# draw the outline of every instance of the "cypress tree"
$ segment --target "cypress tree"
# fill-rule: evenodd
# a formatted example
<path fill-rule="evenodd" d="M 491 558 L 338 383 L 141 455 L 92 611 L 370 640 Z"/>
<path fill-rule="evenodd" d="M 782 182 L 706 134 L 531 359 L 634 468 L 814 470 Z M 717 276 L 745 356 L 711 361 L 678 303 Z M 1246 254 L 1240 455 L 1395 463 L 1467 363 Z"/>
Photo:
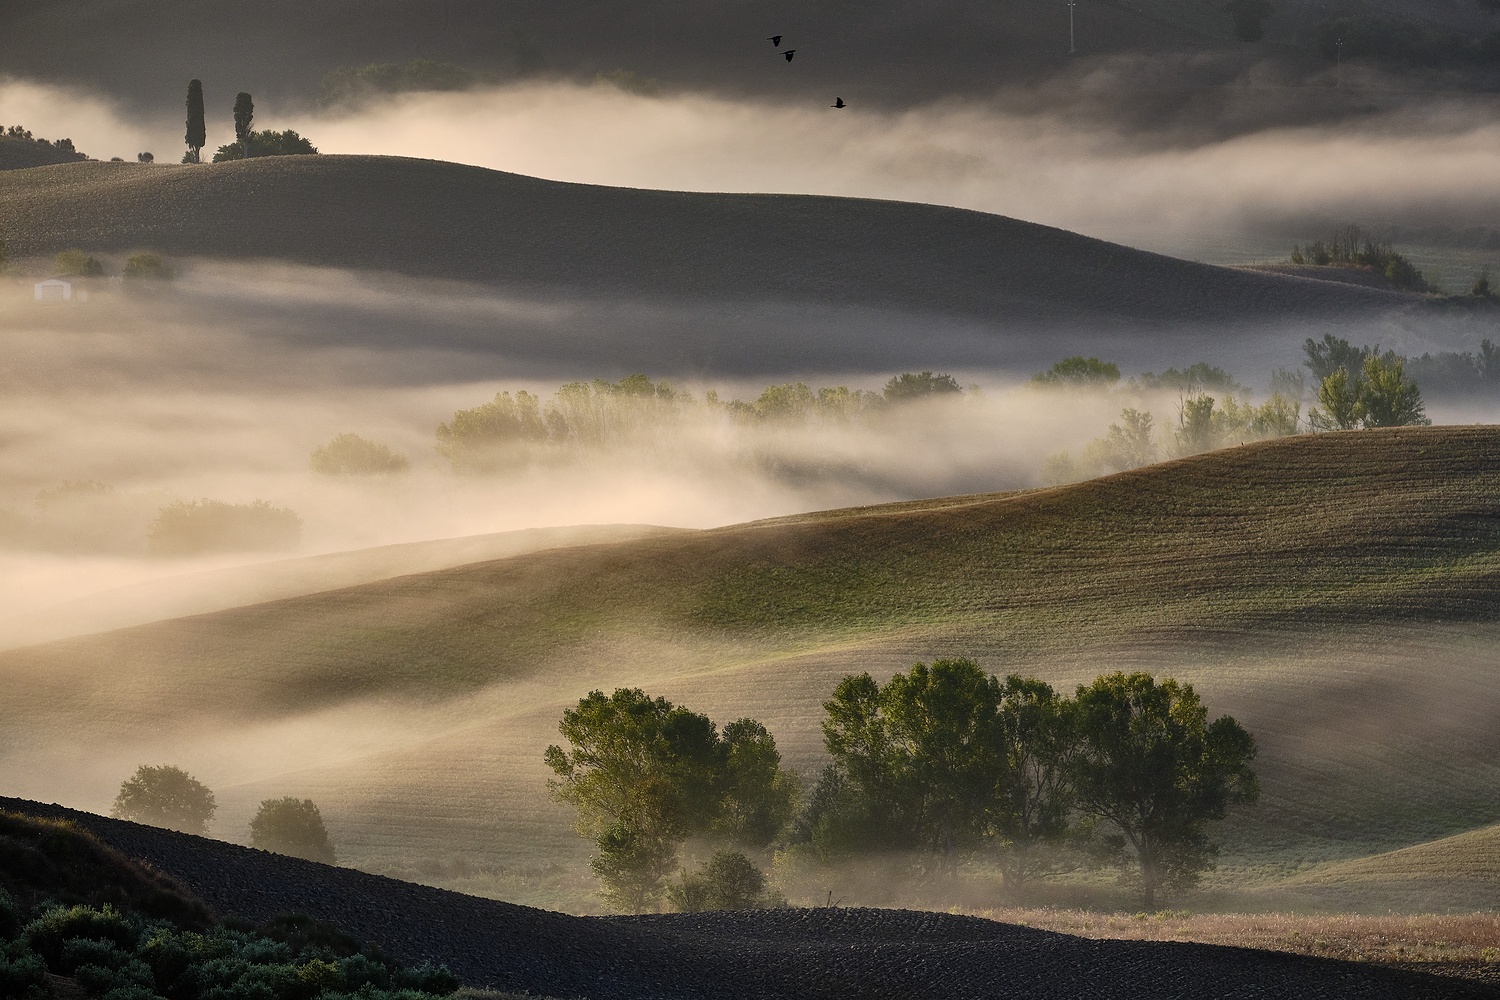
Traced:
<path fill-rule="evenodd" d="M 190 152 L 190 162 L 200 162 L 200 151 L 206 144 L 206 133 L 205 114 L 202 85 L 200 80 L 194 79 L 189 82 L 187 98 L 187 116 L 185 140 Z"/>
<path fill-rule="evenodd" d="M 249 157 L 249 147 L 248 140 L 251 134 L 254 110 L 252 96 L 248 93 L 242 92 L 237 95 L 234 107 L 234 119 L 236 139 L 241 143 L 242 153 L 245 157 Z"/>

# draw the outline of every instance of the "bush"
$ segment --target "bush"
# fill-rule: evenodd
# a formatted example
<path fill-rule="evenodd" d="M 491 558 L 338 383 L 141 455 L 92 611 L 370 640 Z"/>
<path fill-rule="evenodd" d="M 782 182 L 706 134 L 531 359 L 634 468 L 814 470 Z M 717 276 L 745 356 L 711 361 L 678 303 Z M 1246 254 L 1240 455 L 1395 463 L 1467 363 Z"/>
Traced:
<path fill-rule="evenodd" d="M 336 863 L 335 851 L 322 820 L 318 807 L 310 800 L 288 797 L 279 799 L 262 801 L 258 811 L 251 823 L 252 845 L 257 848 L 328 864 Z"/>
<path fill-rule="evenodd" d="M 190 555 L 219 551 L 275 551 L 295 548 L 300 539 L 301 519 L 290 509 L 274 507 L 268 501 L 258 500 L 248 504 L 231 504 L 219 501 L 204 499 L 190 503 L 178 501 L 162 509 L 148 532 L 148 549 L 157 555 Z"/>
<path fill-rule="evenodd" d="M 213 792 L 182 769 L 171 765 L 155 766 L 141 765 L 132 777 L 123 782 L 112 809 L 113 817 L 204 836 L 217 807 Z"/>
<path fill-rule="evenodd" d="M 137 944 L 138 931 L 123 914 L 108 905 L 99 909 L 80 905 L 71 907 L 52 907 L 22 929 L 21 938 L 29 948 L 38 954 L 52 972 L 72 971 L 67 962 L 69 947 L 77 938 L 132 954 Z"/>
<path fill-rule="evenodd" d="M 160 256 L 153 254 L 136 254 L 128 258 L 122 275 L 126 281 L 167 281 L 176 277 L 173 271 Z"/>
<path fill-rule="evenodd" d="M 54 262 L 55 273 L 60 276 L 87 277 L 100 277 L 104 273 L 102 263 L 77 248 L 64 251 L 56 255 Z"/>
<path fill-rule="evenodd" d="M 327 475 L 372 475 L 405 472 L 410 464 L 406 457 L 383 444 L 366 439 L 354 433 L 341 433 L 325 445 L 319 447 L 312 452 L 310 464 L 313 471 Z"/>
<path fill-rule="evenodd" d="M 212 159 L 216 163 L 255 157 L 316 154 L 320 151 L 294 130 L 277 131 L 266 130 L 262 131 L 251 131 L 243 142 L 239 141 L 219 147 Z"/>
<path fill-rule="evenodd" d="M 772 905 L 767 893 L 765 876 L 746 855 L 740 852 L 720 850 L 695 873 L 682 872 L 678 883 L 668 888 L 667 895 L 674 907 L 683 912 L 710 910 L 741 910 L 763 908 Z"/>

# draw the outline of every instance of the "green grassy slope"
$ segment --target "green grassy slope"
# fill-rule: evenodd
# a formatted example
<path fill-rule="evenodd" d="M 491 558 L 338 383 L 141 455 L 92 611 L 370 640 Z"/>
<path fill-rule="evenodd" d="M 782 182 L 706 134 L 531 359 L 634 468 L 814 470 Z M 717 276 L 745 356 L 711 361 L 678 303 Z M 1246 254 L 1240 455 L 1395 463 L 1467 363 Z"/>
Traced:
<path fill-rule="evenodd" d="M 1500 708 L 1500 428 L 1471 427 L 1327 434 L 1245 446 L 1057 489 L 870 508 L 525 555 L 0 654 L 0 685 L 17 725 L 0 751 L 0 768 L 12 774 L 50 740 L 67 733 L 68 753 L 126 759 L 144 739 L 189 761 L 223 733 L 317 718 L 389 729 L 373 748 L 255 769 L 237 765 L 225 801 L 255 802 L 296 780 L 337 818 L 352 858 L 470 851 L 520 862 L 577 850 L 563 814 L 545 802 L 540 757 L 562 707 L 591 688 L 636 683 L 727 719 L 750 713 L 771 725 L 797 767 L 817 766 L 819 705 L 843 672 L 888 673 L 922 657 L 972 654 L 993 671 L 1027 670 L 1067 686 L 1109 669 L 1142 667 L 1196 683 L 1213 710 L 1235 713 L 1261 740 L 1265 803 L 1227 829 L 1226 876 L 1261 883 L 1320 862 L 1403 846 L 1500 819 L 1500 735 L 1491 722 Z M 395 715 L 375 723 L 357 714 L 370 704 Z"/>
<path fill-rule="evenodd" d="M 490 282 L 575 296 L 668 297 L 819 302 L 934 311 L 979 317 L 988 322 L 1089 323 L 1105 327 L 1199 321 L 1248 322 L 1399 307 L 1409 299 L 1393 293 L 1185 262 L 1029 223 L 971 211 L 894 202 L 807 196 L 693 194 L 566 184 L 436 161 L 356 156 L 273 157 L 199 167 L 92 163 L 0 173 L 0 223 L 16 256 L 46 256 L 75 245 L 94 251 L 153 250 L 170 255 L 259 258 Z"/>

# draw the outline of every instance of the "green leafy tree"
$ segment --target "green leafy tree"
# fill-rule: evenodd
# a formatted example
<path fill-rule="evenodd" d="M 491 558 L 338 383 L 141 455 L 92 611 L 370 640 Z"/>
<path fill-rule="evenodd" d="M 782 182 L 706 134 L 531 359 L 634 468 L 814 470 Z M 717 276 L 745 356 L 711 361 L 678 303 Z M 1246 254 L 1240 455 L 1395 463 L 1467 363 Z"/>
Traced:
<path fill-rule="evenodd" d="M 410 463 L 407 457 L 382 444 L 348 432 L 335 436 L 330 442 L 315 449 L 310 456 L 310 465 L 313 471 L 326 475 L 373 475 L 399 473 L 408 470 Z"/>
<path fill-rule="evenodd" d="M 1340 366 L 1322 380 L 1318 393 L 1318 400 L 1322 410 L 1315 408 L 1309 411 L 1309 423 L 1317 430 L 1344 430 L 1358 427 L 1363 415 L 1359 383 L 1347 368 Z"/>
<path fill-rule="evenodd" d="M 436 450 L 459 471 L 479 471 L 503 465 L 516 445 L 545 440 L 549 430 L 542 417 L 539 398 L 523 390 L 512 397 L 509 392 L 497 393 L 494 399 L 473 409 L 456 411 L 450 421 L 439 425 L 436 432 L 437 441 Z"/>
<path fill-rule="evenodd" d="M 1341 368 L 1357 379 L 1366 358 L 1378 352 L 1378 348 L 1372 348 L 1368 346 L 1356 347 L 1346 340 L 1327 333 L 1320 342 L 1309 338 L 1304 342 L 1305 364 L 1318 384 Z"/>
<path fill-rule="evenodd" d="M 1084 812 L 1116 828 L 1140 881 L 1145 909 L 1155 909 L 1158 890 L 1192 886 L 1212 864 L 1218 849 L 1205 832 L 1207 823 L 1224 818 L 1231 806 L 1256 801 L 1259 785 L 1251 765 L 1256 753 L 1254 738 L 1228 715 L 1208 722 L 1207 712 L 1192 687 L 1168 678 L 1159 684 L 1147 673 L 1118 673 L 1098 678 L 1089 687 L 1079 687 L 1076 698 L 1078 744 L 1072 772 L 1075 801 Z"/>
<path fill-rule="evenodd" d="M 250 826 L 252 846 L 266 851 L 293 856 L 330 865 L 336 862 L 335 849 L 326 829 L 319 809 L 311 799 L 285 798 L 263 800 Z"/>
<path fill-rule="evenodd" d="M 1360 416 L 1365 427 L 1387 427 L 1430 424 L 1417 384 L 1404 372 L 1404 359 L 1391 356 L 1384 357 L 1372 356 L 1365 359 L 1359 397 Z"/>
<path fill-rule="evenodd" d="M 1074 704 L 1043 681 L 1011 674 L 1003 684 L 999 713 L 999 732 L 1004 763 L 997 801 L 992 812 L 992 832 L 1000 842 L 1002 875 L 1007 892 L 1018 901 L 1029 878 L 1067 869 L 1056 849 L 1069 831 L 1069 815 L 1073 799 L 1072 774 L 1077 747 Z"/>
<path fill-rule="evenodd" d="M 935 374 L 929 370 L 916 373 L 903 373 L 888 380 L 884 387 L 883 394 L 885 401 L 895 403 L 906 402 L 938 396 L 959 394 L 963 391 L 954 378 L 947 374 Z"/>
<path fill-rule="evenodd" d="M 198 163 L 201 158 L 201 151 L 207 144 L 204 100 L 201 80 L 194 79 L 189 82 L 186 102 L 187 108 L 185 143 L 188 148 L 188 152 L 184 162 Z"/>
<path fill-rule="evenodd" d="M 763 848 L 770 844 L 792 819 L 799 793 L 796 774 L 781 767 L 781 758 L 773 737 L 761 723 L 751 719 L 739 719 L 725 726 L 721 736 L 720 799 L 712 827 L 713 832 L 733 844 L 753 848 Z"/>
<path fill-rule="evenodd" d="M 935 660 L 930 667 L 919 662 L 881 687 L 867 674 L 845 677 L 825 706 L 824 741 L 836 769 L 830 779 L 841 787 L 836 795 L 825 791 L 824 800 L 846 811 L 846 818 L 825 824 L 825 829 L 864 835 L 863 843 L 879 842 L 896 849 L 921 849 L 936 855 L 942 872 L 952 872 L 959 848 L 982 839 L 990 806 L 1004 769 L 998 718 L 1000 683 L 968 659 Z"/>
<path fill-rule="evenodd" d="M 553 796 L 577 810 L 577 832 L 595 840 L 597 850 L 590 866 L 602 882 L 605 899 L 619 909 L 638 912 L 660 899 L 681 842 L 691 835 L 727 835 L 751 843 L 768 841 L 768 815 L 790 815 L 793 806 L 777 799 L 795 785 L 779 774 L 779 759 L 768 733 L 751 720 L 740 720 L 726 728 L 727 738 L 721 738 L 709 718 L 635 689 L 618 689 L 609 697 L 596 690 L 564 713 L 559 729 L 569 746 L 549 745 L 544 760 L 557 777 L 548 784 Z"/>
<path fill-rule="evenodd" d="M 1087 465 L 1102 467 L 1111 471 L 1122 471 L 1151 464 L 1157 460 L 1157 447 L 1154 439 L 1153 416 L 1148 412 L 1127 408 L 1122 411 L 1120 423 L 1111 425 L 1103 438 L 1091 444 L 1085 459 Z"/>
<path fill-rule="evenodd" d="M 1096 357 L 1073 356 L 1058 362 L 1046 371 L 1033 376 L 1031 380 L 1032 385 L 1066 388 L 1084 388 L 1101 389 L 1111 387 L 1120 380 L 1120 372 L 1117 363 L 1102 361 Z"/>
<path fill-rule="evenodd" d="M 216 810 L 216 802 L 213 792 L 179 767 L 169 765 L 155 766 L 141 765 L 132 777 L 123 782 L 114 802 L 111 815 L 118 818 L 204 836 Z"/>

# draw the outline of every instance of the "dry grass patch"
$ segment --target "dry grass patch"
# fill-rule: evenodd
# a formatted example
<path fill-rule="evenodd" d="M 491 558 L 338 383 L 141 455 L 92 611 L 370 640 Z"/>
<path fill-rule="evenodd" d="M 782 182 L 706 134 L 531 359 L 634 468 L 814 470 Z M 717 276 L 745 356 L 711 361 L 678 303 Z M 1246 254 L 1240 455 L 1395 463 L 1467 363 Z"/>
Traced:
<path fill-rule="evenodd" d="M 996 909 L 973 911 L 976 916 L 1090 938 L 1190 942 L 1270 950 L 1328 958 L 1408 966 L 1436 966 L 1432 971 L 1459 971 L 1465 966 L 1473 973 L 1500 981 L 1500 912 L 1456 915 L 1397 915 L 1393 916 L 1205 913 L 1167 910 L 1155 913 L 1116 914 L 1077 910 L 1037 909 Z"/>

